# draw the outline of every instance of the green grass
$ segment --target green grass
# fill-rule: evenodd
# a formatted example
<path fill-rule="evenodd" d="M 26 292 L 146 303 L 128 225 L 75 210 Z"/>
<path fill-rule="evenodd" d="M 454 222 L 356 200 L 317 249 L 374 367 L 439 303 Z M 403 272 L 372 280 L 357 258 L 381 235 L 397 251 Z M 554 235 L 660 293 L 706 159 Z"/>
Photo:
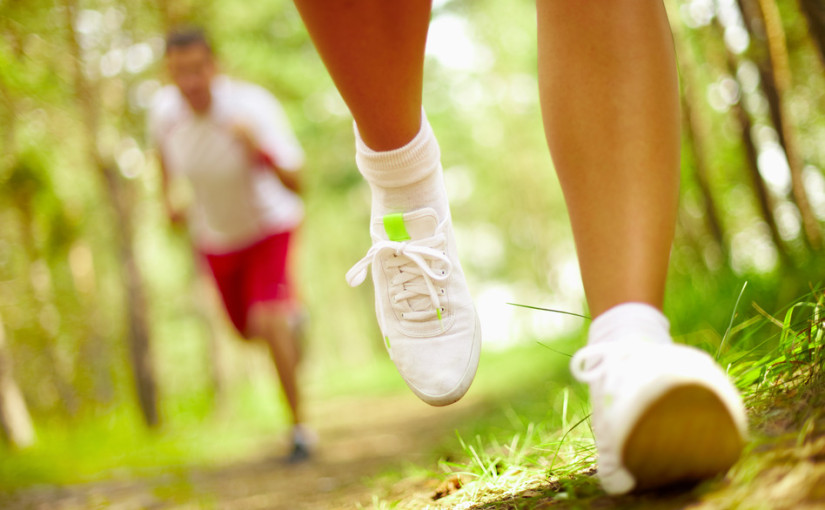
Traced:
<path fill-rule="evenodd" d="M 275 437 L 285 420 L 276 402 L 270 402 L 267 392 L 260 392 L 250 384 L 235 389 L 231 406 L 231 419 L 212 416 L 210 406 L 211 396 L 203 393 L 184 399 L 168 399 L 163 412 L 168 418 L 159 431 L 145 429 L 135 408 L 121 405 L 107 413 L 78 419 L 70 423 L 42 421 L 37 422 L 37 441 L 35 445 L 22 451 L 0 450 L 0 490 L 10 490 L 37 484 L 72 484 L 107 479 L 124 479 L 156 471 L 160 468 L 167 472 L 188 467 L 214 465 L 249 455 L 267 438 Z"/>
<path fill-rule="evenodd" d="M 500 353 L 485 352 L 475 384 L 467 397 L 474 403 L 456 429 L 433 444 L 430 461 L 396 467 L 364 482 L 373 489 L 373 498 L 361 504 L 366 508 L 427 508 L 503 509 L 528 508 L 551 501 L 563 508 L 586 508 L 594 501 L 605 497 L 592 473 L 595 459 L 594 443 L 587 419 L 589 410 L 584 386 L 573 381 L 568 370 L 569 357 L 584 342 L 581 336 L 552 341 L 544 339 Z M 213 415 L 208 393 L 164 399 L 166 423 L 159 432 L 145 431 L 134 408 L 121 405 L 110 412 L 65 423 L 38 420 L 38 445 L 23 451 L 0 450 L 0 492 L 41 484 L 61 485 L 108 479 L 134 479 L 159 473 L 183 473 L 195 467 L 219 466 L 260 453 L 262 445 L 273 444 L 285 430 L 285 419 L 273 380 L 249 380 L 233 389 L 229 412 L 222 418 Z M 752 497 L 747 489 L 755 484 L 771 486 L 764 474 L 780 468 L 790 472 L 825 430 L 825 381 L 822 371 L 825 330 L 825 295 L 818 289 L 771 313 L 749 299 L 749 289 L 739 288 L 729 296 L 729 315 L 719 330 L 692 332 L 678 338 L 717 355 L 744 394 L 751 418 L 753 438 L 742 460 L 731 471 L 725 483 L 710 482 L 677 497 L 688 499 L 714 498 L 736 506 Z M 390 362 L 384 359 L 362 366 L 308 374 L 310 397 L 322 402 L 350 396 L 378 397 L 409 392 Z M 645 509 L 658 500 L 646 500 L 619 500 Z M 439 484 L 454 486 L 437 500 L 431 499 Z M 168 488 L 186 501 L 186 486 Z"/>
<path fill-rule="evenodd" d="M 726 502 L 721 507 L 769 508 L 751 495 L 750 488 L 762 476 L 777 469 L 793 470 L 801 449 L 825 433 L 825 378 L 822 371 L 825 334 L 825 293 L 817 289 L 771 314 L 754 302 L 748 307 L 744 285 L 734 297 L 727 327 L 723 334 L 689 334 L 680 339 L 698 345 L 717 357 L 743 393 L 751 421 L 752 439 L 742 459 L 729 473 L 726 484 L 712 480 L 690 491 L 671 496 L 624 500 L 630 508 L 658 508 L 672 497 L 680 501 L 710 499 Z M 595 462 L 595 446 L 587 420 L 589 410 L 581 387 L 562 376 L 554 389 L 537 380 L 531 401 L 514 402 L 499 408 L 509 423 L 509 432 L 502 432 L 499 416 L 480 417 L 473 428 L 459 433 L 452 453 L 437 463 L 437 469 L 428 472 L 419 468 L 408 468 L 402 478 L 435 478 L 445 485 L 453 484 L 449 494 L 439 499 L 408 494 L 374 499 L 371 508 L 411 508 L 500 509 L 531 508 L 538 504 L 565 503 L 564 508 L 588 508 L 593 499 L 605 497 L 592 473 Z M 551 345 L 549 352 L 573 352 L 576 342 L 562 346 Z M 544 380 L 556 375 L 550 369 Z M 537 411 L 544 404 L 546 412 Z M 456 489 L 456 478 L 462 488 Z"/>
<path fill-rule="evenodd" d="M 463 488 L 454 495 L 438 501 L 448 506 L 499 497 L 540 485 L 551 471 L 559 480 L 564 480 L 593 464 L 593 441 L 587 423 L 583 419 L 587 413 L 585 388 L 573 382 L 568 370 L 569 356 L 585 341 L 580 335 L 568 338 L 523 345 L 502 353 L 484 353 L 476 380 L 469 396 L 482 399 L 472 412 L 472 417 L 462 422 L 455 431 L 435 446 L 431 465 L 410 465 L 383 473 L 368 482 L 374 489 L 374 498 L 366 508 L 423 508 L 433 503 L 428 494 L 411 496 L 402 489 L 412 483 L 427 484 L 436 479 L 440 483 L 459 477 Z"/>
<path fill-rule="evenodd" d="M 163 425 L 159 431 L 145 429 L 135 405 L 120 405 L 94 415 L 77 417 L 73 421 L 36 419 L 37 443 L 19 452 L 0 445 L 0 491 L 11 491 L 35 485 L 63 485 L 105 480 L 125 480 L 153 474 L 226 464 L 260 453 L 260 448 L 272 444 L 273 454 L 279 453 L 276 443 L 286 431 L 287 420 L 273 373 L 262 371 L 230 388 L 227 408 L 220 414 L 213 409 L 213 397 L 207 390 L 192 394 L 166 395 L 162 402 Z M 526 377 L 531 380 L 542 379 L 548 366 L 561 373 L 566 363 L 565 358 L 535 344 L 517 348 L 502 354 L 484 353 L 483 369 L 488 375 L 479 379 L 472 392 L 493 403 L 487 411 L 491 418 L 483 424 L 484 430 L 469 427 L 464 433 L 475 435 L 495 431 L 500 435 L 512 429 L 512 412 L 505 417 L 497 411 L 500 402 L 513 401 L 521 413 L 532 416 L 541 415 L 541 405 L 527 413 L 520 402 L 531 402 L 530 393 L 512 389 Z M 320 403 L 346 397 L 370 398 L 396 394 L 408 396 L 408 389 L 389 360 L 383 358 L 356 368 L 346 367 L 324 372 L 308 370 L 305 375 L 307 397 Z M 563 348 L 574 351 L 572 344 Z M 513 391 L 522 395 L 513 397 Z"/>

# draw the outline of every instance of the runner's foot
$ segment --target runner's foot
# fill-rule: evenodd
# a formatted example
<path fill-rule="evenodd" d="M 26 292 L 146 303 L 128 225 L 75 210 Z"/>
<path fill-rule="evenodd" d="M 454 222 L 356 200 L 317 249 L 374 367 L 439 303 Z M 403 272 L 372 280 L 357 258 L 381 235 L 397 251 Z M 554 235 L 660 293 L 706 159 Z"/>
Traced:
<path fill-rule="evenodd" d="M 303 425 L 294 425 L 291 434 L 291 447 L 290 452 L 286 459 L 287 464 L 297 464 L 306 461 L 311 457 L 318 440 L 315 433 Z"/>
<path fill-rule="evenodd" d="M 368 267 L 372 263 L 377 319 L 389 354 L 407 384 L 417 396 L 430 405 L 441 406 L 455 402 L 466 393 L 475 375 L 480 354 L 481 334 L 479 323 L 456 253 L 455 243 L 449 214 L 441 222 L 433 209 L 425 208 L 402 214 L 389 214 L 373 220 L 371 230 L 373 244 L 366 256 L 347 273 L 347 280 L 353 287 L 365 281 Z"/>
<path fill-rule="evenodd" d="M 709 355 L 695 348 L 666 342 L 623 339 L 588 345 L 576 353 L 571 362 L 571 369 L 576 378 L 589 384 L 592 412 L 591 420 L 599 455 L 598 470 L 604 490 L 610 494 L 622 494 L 635 489 L 648 489 L 683 482 L 699 481 L 726 472 L 738 459 L 745 441 L 747 420 L 740 396 L 723 371 Z"/>

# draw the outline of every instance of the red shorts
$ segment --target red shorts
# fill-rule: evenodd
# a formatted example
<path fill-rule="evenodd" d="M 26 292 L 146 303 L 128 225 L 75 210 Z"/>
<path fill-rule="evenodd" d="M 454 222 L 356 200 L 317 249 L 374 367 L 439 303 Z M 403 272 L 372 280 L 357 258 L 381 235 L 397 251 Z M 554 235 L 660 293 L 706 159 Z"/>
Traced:
<path fill-rule="evenodd" d="M 291 302 L 293 295 L 287 272 L 287 258 L 289 244 L 292 232 L 289 231 L 272 235 L 248 247 L 233 252 L 218 254 L 201 253 L 207 262 L 215 281 L 230 319 L 240 333 L 245 336 L 248 312 L 254 304 L 264 302 Z"/>

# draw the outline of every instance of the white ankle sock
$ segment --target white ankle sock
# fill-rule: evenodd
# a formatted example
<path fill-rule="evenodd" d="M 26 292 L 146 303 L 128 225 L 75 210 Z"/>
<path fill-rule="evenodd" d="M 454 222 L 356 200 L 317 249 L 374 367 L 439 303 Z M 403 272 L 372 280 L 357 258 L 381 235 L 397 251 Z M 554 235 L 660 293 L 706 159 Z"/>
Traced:
<path fill-rule="evenodd" d="M 626 340 L 641 340 L 659 343 L 668 343 L 672 342 L 669 331 L 670 325 L 666 317 L 656 308 L 650 305 L 642 303 L 624 303 L 611 308 L 594 319 L 589 329 L 588 340 L 589 345 L 607 342 Z"/>
<path fill-rule="evenodd" d="M 405 145 L 396 149 L 378 152 L 371 149 L 365 144 L 355 125 L 356 147 L 356 162 L 359 170 L 368 182 L 372 192 L 372 217 L 380 217 L 390 213 L 407 212 L 425 207 L 432 207 L 440 219 L 444 219 L 449 212 L 438 143 L 423 111 L 422 110 L 421 127 L 417 135 Z"/>
<path fill-rule="evenodd" d="M 313 446 L 318 440 L 317 436 L 314 431 L 313 431 L 303 424 L 296 424 L 292 426 L 291 437 L 292 442 L 296 444 L 301 444 L 305 446 Z"/>

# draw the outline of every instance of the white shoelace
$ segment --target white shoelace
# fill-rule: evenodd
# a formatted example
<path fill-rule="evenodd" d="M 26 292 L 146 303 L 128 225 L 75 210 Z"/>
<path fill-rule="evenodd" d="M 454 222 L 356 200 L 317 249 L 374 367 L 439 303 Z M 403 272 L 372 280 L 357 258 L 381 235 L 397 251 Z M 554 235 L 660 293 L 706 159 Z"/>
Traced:
<path fill-rule="evenodd" d="M 388 257 L 386 267 L 397 267 L 399 272 L 390 278 L 390 303 L 401 312 L 401 317 L 406 320 L 420 322 L 440 317 L 442 311 L 441 298 L 445 291 L 443 288 L 437 288 L 434 282 L 446 281 L 451 272 L 453 266 L 443 250 L 446 240 L 445 234 L 438 234 L 432 237 L 418 240 L 400 242 L 385 240 L 379 241 L 372 245 L 365 256 L 346 273 L 347 282 L 353 287 L 360 285 L 366 278 L 369 265 L 380 265 L 382 256 Z M 436 262 L 441 262 L 444 268 L 434 270 L 432 266 Z"/>
<path fill-rule="evenodd" d="M 613 366 L 617 364 L 626 364 L 631 357 L 649 354 L 651 349 L 655 349 L 658 344 L 653 342 L 624 340 L 622 341 L 610 341 L 588 345 L 582 348 L 572 356 L 570 367 L 572 375 L 579 381 L 590 384 L 597 383 L 603 388 L 608 388 L 612 391 L 616 391 L 619 384 L 631 374 L 626 374 L 627 368 Z"/>
<path fill-rule="evenodd" d="M 572 375 L 578 380 L 585 383 L 592 383 L 604 376 L 607 369 L 605 361 L 609 354 L 616 350 L 614 342 L 607 342 L 598 344 L 588 345 L 582 348 L 575 353 L 571 360 L 570 366 Z"/>
<path fill-rule="evenodd" d="M 605 401 L 605 393 L 615 394 L 622 391 L 621 386 L 627 383 L 626 368 L 615 365 L 625 363 L 633 354 L 638 346 L 634 345 L 628 345 L 636 342 L 618 341 L 609 341 L 585 346 L 575 353 L 570 364 L 571 373 L 577 380 L 586 383 L 590 386 L 590 398 L 594 409 L 591 415 L 591 424 L 598 444 L 599 458 L 599 470 L 604 473 L 612 473 L 621 468 L 620 460 L 615 450 L 616 446 L 613 442 L 604 440 L 606 422 L 603 415 L 596 412 L 596 407 L 613 401 L 611 396 Z"/>

